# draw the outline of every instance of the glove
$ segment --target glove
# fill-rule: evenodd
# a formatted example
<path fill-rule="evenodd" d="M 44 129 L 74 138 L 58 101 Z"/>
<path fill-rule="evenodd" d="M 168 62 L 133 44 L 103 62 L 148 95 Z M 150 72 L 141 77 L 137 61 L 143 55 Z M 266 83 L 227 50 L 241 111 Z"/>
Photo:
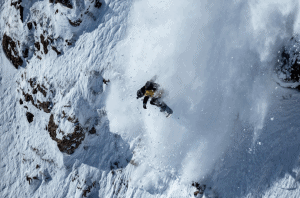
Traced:
<path fill-rule="evenodd" d="M 143 107 L 144 109 L 148 109 L 146 107 L 146 104 L 144 104 Z"/>

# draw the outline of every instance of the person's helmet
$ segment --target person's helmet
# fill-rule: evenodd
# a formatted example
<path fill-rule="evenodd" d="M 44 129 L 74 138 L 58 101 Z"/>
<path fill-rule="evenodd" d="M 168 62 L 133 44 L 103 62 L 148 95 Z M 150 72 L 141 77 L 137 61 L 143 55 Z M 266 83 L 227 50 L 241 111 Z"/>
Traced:
<path fill-rule="evenodd" d="M 141 90 L 138 90 L 137 93 L 137 98 L 143 97 L 143 94 Z"/>

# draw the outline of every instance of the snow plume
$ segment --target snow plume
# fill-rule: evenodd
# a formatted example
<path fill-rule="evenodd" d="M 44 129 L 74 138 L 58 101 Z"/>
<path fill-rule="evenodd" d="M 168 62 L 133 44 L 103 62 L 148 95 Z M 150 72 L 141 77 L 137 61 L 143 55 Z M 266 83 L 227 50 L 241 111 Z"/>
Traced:
<path fill-rule="evenodd" d="M 237 133 L 242 133 L 242 129 L 246 127 L 253 132 L 253 146 L 259 135 L 260 131 L 264 126 L 264 119 L 268 110 L 268 97 L 272 88 L 270 73 L 275 62 L 277 53 L 283 41 L 292 36 L 294 22 L 296 18 L 295 7 L 296 1 L 283 2 L 279 1 L 222 1 L 216 2 L 192 0 L 188 1 L 172 0 L 150 0 L 134 2 L 129 21 L 128 35 L 118 48 L 117 60 L 114 64 L 122 75 L 112 75 L 116 80 L 111 87 L 111 92 L 108 98 L 107 107 L 111 130 L 118 133 L 131 140 L 141 138 L 141 160 L 146 161 L 136 170 L 145 173 L 136 175 L 151 175 L 141 167 L 149 166 L 156 170 L 167 170 L 180 175 L 183 181 L 189 183 L 193 180 L 201 180 L 210 173 L 215 163 L 223 154 L 231 143 L 232 136 Z M 157 81 L 169 94 L 163 99 L 173 109 L 174 113 L 170 119 L 166 119 L 159 109 L 149 104 L 147 110 L 142 109 L 142 102 L 135 99 L 137 90 L 141 88 L 150 79 L 157 74 Z M 151 184 L 142 184 L 151 188 Z"/>
<path fill-rule="evenodd" d="M 268 101 L 268 95 L 271 89 L 269 80 L 270 70 L 276 65 L 278 53 L 282 50 L 283 42 L 286 43 L 294 34 L 298 34 L 294 30 L 297 23 L 299 5 L 298 1 L 291 0 L 286 2 L 278 1 L 262 1 L 249 3 L 250 17 L 251 21 L 250 22 L 252 28 L 253 42 L 251 44 L 251 50 L 256 50 L 259 55 L 260 62 L 258 62 L 260 71 L 253 81 L 252 98 L 252 106 L 251 108 L 252 112 L 250 120 L 254 125 L 253 146 L 264 126 L 265 117 L 267 113 Z"/>

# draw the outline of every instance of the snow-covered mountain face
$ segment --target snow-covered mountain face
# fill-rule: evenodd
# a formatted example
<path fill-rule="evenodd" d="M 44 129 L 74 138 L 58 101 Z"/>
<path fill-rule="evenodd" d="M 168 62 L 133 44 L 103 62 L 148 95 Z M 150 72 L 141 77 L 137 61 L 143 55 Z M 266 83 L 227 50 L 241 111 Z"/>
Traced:
<path fill-rule="evenodd" d="M 88 0 L 12 1 L 1 1 L 1 47 L 0 87 L 1 91 L 0 128 L 1 151 L 0 158 L 0 197 L 247 197 L 298 197 L 300 193 L 297 187 L 299 176 L 299 96 L 299 18 L 298 1 L 230 1 L 226 2 L 164 0 L 123 1 L 117 0 Z M 148 104 L 147 109 L 142 109 L 142 101 L 136 99 L 136 91 L 155 75 L 165 94 L 163 100 L 175 111 L 171 118 L 166 118 L 157 107 Z"/>

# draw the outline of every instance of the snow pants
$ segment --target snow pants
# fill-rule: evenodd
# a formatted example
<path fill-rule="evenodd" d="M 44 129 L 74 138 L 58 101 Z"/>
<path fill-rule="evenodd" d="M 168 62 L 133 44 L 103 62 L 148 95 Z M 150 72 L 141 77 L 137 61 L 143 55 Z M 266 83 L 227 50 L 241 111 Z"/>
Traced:
<path fill-rule="evenodd" d="M 153 105 L 158 106 L 156 107 L 160 107 L 160 111 L 163 112 L 166 110 L 167 106 L 161 99 L 162 98 L 153 98 L 155 97 L 151 98 L 150 104 Z"/>

